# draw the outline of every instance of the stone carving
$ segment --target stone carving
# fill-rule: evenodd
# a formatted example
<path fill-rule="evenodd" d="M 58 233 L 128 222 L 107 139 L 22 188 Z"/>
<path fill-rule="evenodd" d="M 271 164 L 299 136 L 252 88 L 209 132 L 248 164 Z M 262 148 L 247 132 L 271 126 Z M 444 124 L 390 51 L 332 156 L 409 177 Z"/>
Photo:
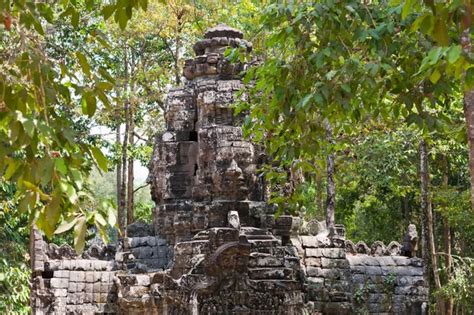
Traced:
<path fill-rule="evenodd" d="M 386 249 L 388 255 L 400 255 L 401 253 L 402 245 L 399 243 L 395 241 L 391 241 L 393 242 L 390 242 Z"/>
<path fill-rule="evenodd" d="M 358 253 L 361 254 L 366 254 L 370 255 L 371 253 L 371 249 L 367 246 L 365 242 L 361 241 L 359 241 L 355 246 Z"/>
<path fill-rule="evenodd" d="M 404 255 L 410 257 L 416 257 L 416 253 L 418 249 L 418 236 L 417 232 L 416 227 L 413 223 L 408 226 L 408 230 L 404 237 L 403 241 L 403 245 L 401 251 L 402 255 Z"/>
<path fill-rule="evenodd" d="M 227 47 L 243 47 L 249 52 L 253 46 L 243 39 L 243 32 L 220 24 L 205 33 L 204 39 L 195 44 L 196 57 L 185 62 L 184 75 L 188 80 L 184 86 L 170 90 L 165 105 L 165 131 L 157 137 L 149 168 L 152 197 L 156 204 L 151 225 L 138 221 L 127 228 L 127 234 L 115 247 L 93 244 L 79 258 L 69 246 L 44 243 L 37 230 L 32 233 L 32 257 L 33 277 L 31 293 L 34 314 L 87 314 L 98 313 L 179 315 L 184 314 L 352 314 L 360 301 L 354 300 L 357 290 L 365 286 L 369 288 L 367 304 L 371 314 L 388 313 L 403 314 L 420 312 L 427 299 L 427 288 L 422 276 L 422 260 L 411 257 L 416 249 L 416 229 L 410 227 L 404 246 L 407 257 L 399 256 L 401 245 L 393 241 L 386 249 L 382 242 L 375 242 L 370 249 L 364 242 L 354 243 L 345 239 L 344 225 L 336 225 L 330 236 L 324 222 L 308 221 L 285 214 L 274 216 L 274 208 L 267 204 L 267 188 L 258 170 L 266 159 L 263 148 L 243 137 L 241 125 L 243 116 L 232 113 L 232 103 L 239 97 L 237 92 L 246 89 L 239 78 L 241 70 L 248 66 L 240 63 L 233 64 L 222 55 Z M 383 282 L 394 275 L 396 279 L 393 292 L 385 292 Z"/>
<path fill-rule="evenodd" d="M 375 256 L 381 256 L 385 255 L 386 249 L 385 245 L 380 241 L 375 241 L 371 247 L 371 254 Z"/>
<path fill-rule="evenodd" d="M 355 244 L 350 240 L 346 240 L 345 243 L 345 249 L 346 253 L 350 254 L 355 255 L 357 254 L 357 250 Z"/>
<path fill-rule="evenodd" d="M 228 222 L 229 226 L 238 230 L 240 230 L 240 220 L 239 215 L 237 211 L 229 211 L 228 216 Z"/>

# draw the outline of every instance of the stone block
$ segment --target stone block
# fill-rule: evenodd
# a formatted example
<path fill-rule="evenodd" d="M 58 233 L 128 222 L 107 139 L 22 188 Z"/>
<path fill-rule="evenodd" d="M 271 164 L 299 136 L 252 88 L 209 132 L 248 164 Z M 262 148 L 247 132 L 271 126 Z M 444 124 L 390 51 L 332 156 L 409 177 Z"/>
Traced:
<path fill-rule="evenodd" d="M 323 257 L 322 259 L 321 257 L 321 264 L 323 268 L 348 268 L 349 266 L 349 264 L 347 260 L 346 259 L 328 258 Z"/>
<path fill-rule="evenodd" d="M 423 276 L 398 276 L 397 279 L 397 285 L 400 286 L 425 286 L 425 282 Z"/>
<path fill-rule="evenodd" d="M 68 293 L 66 288 L 62 288 L 60 289 L 54 289 L 53 292 L 53 296 L 56 297 L 65 297 L 69 294 Z"/>
<path fill-rule="evenodd" d="M 83 282 L 77 282 L 76 285 L 76 292 L 84 292 L 85 288 L 85 283 Z"/>
<path fill-rule="evenodd" d="M 365 271 L 366 269 L 366 274 L 369 276 L 381 276 L 382 274 L 382 268 L 378 266 L 366 266 Z"/>
<path fill-rule="evenodd" d="M 61 263 L 60 269 L 66 270 L 70 270 L 71 268 L 71 261 L 69 260 L 62 260 Z"/>
<path fill-rule="evenodd" d="M 380 266 L 395 266 L 396 264 L 394 260 L 391 256 L 380 256 L 382 257 L 377 257 L 377 258 L 379 262 Z"/>
<path fill-rule="evenodd" d="M 391 256 L 391 257 L 394 261 L 395 264 L 401 266 L 406 266 L 410 265 L 411 261 L 410 258 L 409 258 L 405 256 Z"/>
<path fill-rule="evenodd" d="M 80 259 L 82 260 L 77 260 L 75 263 L 75 270 L 79 270 L 86 271 L 91 270 L 91 262 L 90 260 Z"/>
<path fill-rule="evenodd" d="M 77 290 L 77 283 L 75 282 L 69 282 L 68 287 L 68 292 L 75 293 Z"/>
<path fill-rule="evenodd" d="M 101 281 L 101 276 L 102 276 L 101 272 L 97 271 L 94 271 L 93 274 L 93 282 L 97 282 Z"/>
<path fill-rule="evenodd" d="M 283 261 L 273 256 L 268 254 L 256 253 L 252 253 L 249 260 L 249 267 L 282 267 L 283 265 Z"/>
<path fill-rule="evenodd" d="M 91 303 L 95 302 L 93 300 L 93 293 L 90 291 L 86 291 L 84 294 L 84 303 Z"/>
<path fill-rule="evenodd" d="M 320 277 L 308 277 L 307 280 L 308 285 L 313 286 L 320 287 L 324 286 L 324 278 Z"/>
<path fill-rule="evenodd" d="M 67 289 L 69 284 L 69 279 L 65 278 L 52 278 L 50 282 L 51 288 L 54 289 Z"/>
<path fill-rule="evenodd" d="M 95 295 L 95 293 L 100 293 L 101 291 L 100 286 L 101 288 L 101 284 L 100 282 L 96 282 L 93 284 L 93 288 L 92 291 Z"/>
<path fill-rule="evenodd" d="M 381 267 L 382 273 L 382 275 L 387 276 L 387 275 L 391 275 L 391 274 L 395 275 L 395 269 L 394 271 L 395 267 L 393 266 L 383 266 Z"/>
<path fill-rule="evenodd" d="M 100 303 L 101 299 L 101 293 L 99 292 L 94 292 L 93 295 L 93 303 Z"/>
<path fill-rule="evenodd" d="M 314 257 L 319 258 L 323 256 L 322 253 L 321 249 L 317 248 L 306 248 L 305 251 L 305 257 Z"/>
<path fill-rule="evenodd" d="M 252 268 L 254 269 L 249 269 L 249 275 L 251 279 L 280 279 L 282 280 L 287 279 L 291 279 L 291 278 L 293 274 L 293 270 L 288 268 Z"/>
<path fill-rule="evenodd" d="M 56 278 L 69 278 L 70 271 L 68 270 L 56 270 L 55 272 L 54 270 L 53 277 Z"/>
<path fill-rule="evenodd" d="M 83 271 L 77 271 L 75 270 L 70 272 L 70 280 L 74 282 L 84 282 L 85 280 L 85 274 L 87 274 Z"/>
<path fill-rule="evenodd" d="M 337 278 L 342 276 L 342 272 L 338 269 L 322 269 L 324 268 L 314 267 L 309 266 L 307 267 L 306 268 L 306 272 L 309 277 L 314 277 L 333 278 Z"/>
<path fill-rule="evenodd" d="M 90 272 L 86 272 L 85 277 L 85 282 L 90 283 L 96 282 L 95 281 L 94 276 L 94 272 L 92 271 L 88 271 Z"/>
<path fill-rule="evenodd" d="M 141 286 L 149 286 L 150 284 L 150 276 L 148 275 L 135 275 L 136 282 L 136 285 Z"/>
<path fill-rule="evenodd" d="M 317 239 L 316 236 L 300 236 L 300 240 L 302 244 L 303 248 L 315 248 L 319 247 L 319 244 Z"/>
<path fill-rule="evenodd" d="M 111 285 L 106 283 L 101 283 L 100 288 L 100 293 L 109 293 L 110 289 L 111 289 Z"/>
<path fill-rule="evenodd" d="M 351 266 L 365 266 L 364 259 L 365 256 L 363 255 L 347 255 L 346 258 Z"/>
<path fill-rule="evenodd" d="M 422 276 L 423 274 L 423 269 L 418 267 L 406 266 L 395 266 L 393 270 L 394 274 L 400 276 Z"/>

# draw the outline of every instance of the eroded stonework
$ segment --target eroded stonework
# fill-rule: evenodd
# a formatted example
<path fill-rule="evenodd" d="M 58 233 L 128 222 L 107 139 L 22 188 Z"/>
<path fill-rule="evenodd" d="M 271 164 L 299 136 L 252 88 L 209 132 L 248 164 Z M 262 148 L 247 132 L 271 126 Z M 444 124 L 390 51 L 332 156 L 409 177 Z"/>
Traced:
<path fill-rule="evenodd" d="M 149 180 L 155 205 L 153 225 L 136 223 L 128 228 L 127 236 L 116 247 L 93 245 L 80 258 L 67 246 L 58 247 L 44 242 L 36 231 L 32 239 L 33 280 L 32 291 L 32 305 L 35 314 L 87 314 L 106 313 L 129 314 L 293 314 L 423 314 L 428 294 L 423 275 L 422 261 L 414 256 L 416 249 L 416 230 L 411 229 L 402 246 L 396 241 L 387 246 L 377 241 L 370 247 L 362 242 L 355 244 L 345 238 L 343 226 L 337 225 L 331 238 L 322 222 L 304 222 L 300 218 L 284 215 L 274 218 L 272 208 L 267 204 L 263 176 L 257 172 L 265 160 L 264 150 L 243 137 L 241 128 L 242 116 L 232 114 L 232 106 L 239 97 L 245 97 L 245 88 L 238 76 L 246 65 L 231 63 L 222 56 L 227 47 L 245 47 L 249 52 L 252 45 L 244 40 L 242 32 L 220 25 L 207 31 L 203 39 L 194 46 L 197 57 L 185 63 L 184 75 L 188 80 L 185 86 L 171 90 L 166 101 L 166 131 L 158 135 L 151 163 Z"/>

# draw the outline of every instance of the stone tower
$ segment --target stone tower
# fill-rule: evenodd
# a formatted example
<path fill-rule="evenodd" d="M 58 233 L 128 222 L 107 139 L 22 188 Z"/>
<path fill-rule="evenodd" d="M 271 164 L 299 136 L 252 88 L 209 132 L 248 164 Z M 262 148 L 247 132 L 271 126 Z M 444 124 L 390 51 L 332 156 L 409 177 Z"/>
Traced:
<path fill-rule="evenodd" d="M 184 74 L 188 81 L 185 86 L 171 90 L 166 101 L 166 131 L 157 137 L 155 149 L 151 163 L 149 180 L 152 185 L 152 192 L 156 207 L 154 215 L 156 232 L 165 237 L 173 244 L 180 241 L 188 240 L 196 233 L 206 228 L 227 226 L 227 218 L 229 211 L 238 211 L 242 226 L 260 226 L 260 214 L 265 212 L 263 182 L 256 173 L 264 157 L 263 152 L 251 142 L 243 139 L 240 118 L 233 115 L 232 108 L 243 85 L 237 76 L 242 69 L 242 64 L 231 64 L 222 56 L 227 47 L 246 47 L 247 51 L 251 51 L 252 45 L 243 39 L 243 32 L 224 25 L 220 25 L 205 32 L 205 38 L 194 45 L 194 50 L 197 56 L 185 63 Z"/>

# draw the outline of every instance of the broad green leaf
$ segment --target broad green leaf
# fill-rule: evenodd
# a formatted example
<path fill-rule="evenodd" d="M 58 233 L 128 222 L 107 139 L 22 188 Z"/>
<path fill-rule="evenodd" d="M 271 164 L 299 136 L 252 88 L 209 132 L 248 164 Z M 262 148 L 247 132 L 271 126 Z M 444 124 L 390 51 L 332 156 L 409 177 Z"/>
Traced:
<path fill-rule="evenodd" d="M 102 10 L 102 14 L 105 20 L 109 19 L 115 11 L 117 6 L 115 4 L 111 4 L 109 5 L 105 5 L 103 9 Z"/>
<path fill-rule="evenodd" d="M 100 169 L 107 173 L 108 170 L 108 163 L 107 159 L 103 154 L 99 148 L 92 146 L 91 148 L 90 146 L 91 152 Z"/>
<path fill-rule="evenodd" d="M 115 209 L 109 205 L 107 207 L 107 220 L 110 226 L 114 227 L 116 225 L 117 221 L 116 212 L 115 214 Z"/>
<path fill-rule="evenodd" d="M 19 167 L 21 164 L 17 161 L 13 159 L 9 158 L 7 161 L 7 168 L 4 174 L 4 178 L 7 180 L 10 180 L 13 175 Z"/>
<path fill-rule="evenodd" d="M 83 252 L 85 244 L 85 238 L 87 226 L 86 224 L 86 220 L 84 216 L 82 216 L 77 219 L 77 223 L 74 227 L 74 246 L 77 253 L 80 254 Z"/>
<path fill-rule="evenodd" d="M 65 232 L 69 230 L 75 225 L 78 220 L 75 216 L 73 219 L 67 220 L 61 223 L 55 231 L 54 234 L 60 234 Z"/>
<path fill-rule="evenodd" d="M 78 28 L 79 24 L 79 22 L 80 16 L 78 11 L 74 9 L 71 12 L 71 24 L 74 28 Z"/>
<path fill-rule="evenodd" d="M 459 58 L 460 57 L 462 52 L 462 47 L 459 45 L 455 45 L 457 46 L 452 46 L 449 50 L 447 56 L 448 62 L 451 64 L 455 63 Z"/>
<path fill-rule="evenodd" d="M 403 18 L 401 19 L 405 19 L 408 15 L 412 13 L 413 9 L 413 5 L 416 0 L 406 0 L 404 5 L 403 5 L 401 17 Z"/>
<path fill-rule="evenodd" d="M 52 199 L 47 205 L 44 209 L 45 213 L 47 231 L 44 232 L 51 238 L 54 233 L 55 227 L 57 223 L 59 220 L 61 212 L 60 203 L 61 201 L 59 193 L 55 193 Z"/>
<path fill-rule="evenodd" d="M 90 118 L 91 117 L 95 114 L 97 107 L 97 101 L 93 93 L 88 93 L 86 94 L 87 110 L 87 114 Z"/>
<path fill-rule="evenodd" d="M 95 216 L 95 221 L 101 225 L 102 226 L 106 226 L 107 224 L 106 220 L 104 218 L 101 213 L 96 213 Z"/>
<path fill-rule="evenodd" d="M 441 74 L 438 69 L 435 69 L 432 73 L 429 78 L 430 80 L 433 84 L 436 84 L 441 77 Z"/>
<path fill-rule="evenodd" d="M 83 71 L 87 76 L 89 76 L 91 75 L 90 66 L 88 62 L 86 57 L 79 51 L 78 52 L 77 50 L 76 55 Z"/>
<path fill-rule="evenodd" d="M 55 164 L 56 169 L 62 174 L 65 175 L 67 175 L 67 167 L 64 158 L 58 157 L 60 158 L 55 158 L 54 162 Z"/>

